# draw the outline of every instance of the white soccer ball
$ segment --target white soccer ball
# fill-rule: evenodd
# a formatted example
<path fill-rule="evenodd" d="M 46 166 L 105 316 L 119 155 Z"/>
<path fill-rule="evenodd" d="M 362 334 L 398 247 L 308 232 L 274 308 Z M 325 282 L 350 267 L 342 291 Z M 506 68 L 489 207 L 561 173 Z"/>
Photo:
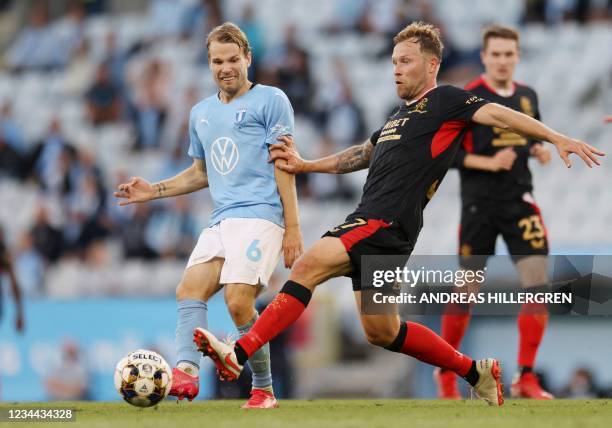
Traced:
<path fill-rule="evenodd" d="M 116 389 L 125 401 L 130 404 L 139 407 L 147 407 L 154 406 L 167 397 L 171 387 L 172 381 L 172 375 L 171 368 L 163 358 L 158 353 L 148 350 L 140 349 L 129 353 L 119 361 L 116 367 L 114 375 L 114 384 Z"/>

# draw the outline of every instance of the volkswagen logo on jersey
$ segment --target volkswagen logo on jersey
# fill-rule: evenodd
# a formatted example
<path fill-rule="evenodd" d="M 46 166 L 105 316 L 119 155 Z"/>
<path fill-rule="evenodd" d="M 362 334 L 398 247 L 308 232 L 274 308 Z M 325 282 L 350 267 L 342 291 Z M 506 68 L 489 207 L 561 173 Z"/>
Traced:
<path fill-rule="evenodd" d="M 212 142 L 212 150 L 211 161 L 214 168 L 219 174 L 224 175 L 228 174 L 234 169 L 238 162 L 239 154 L 238 148 L 231 138 L 227 137 L 221 137 Z"/>

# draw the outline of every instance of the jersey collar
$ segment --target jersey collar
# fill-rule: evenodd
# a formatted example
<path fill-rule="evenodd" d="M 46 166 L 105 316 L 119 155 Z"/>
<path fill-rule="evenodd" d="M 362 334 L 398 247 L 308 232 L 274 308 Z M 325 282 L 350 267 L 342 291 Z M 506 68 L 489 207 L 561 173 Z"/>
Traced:
<path fill-rule="evenodd" d="M 410 101 L 406 101 L 404 105 L 408 106 L 420 100 L 421 99 L 430 92 L 437 88 L 438 86 L 437 84 L 428 90 L 423 94 L 417 98 L 414 99 Z"/>
<path fill-rule="evenodd" d="M 502 94 L 498 92 L 498 91 L 488 84 L 484 77 L 484 73 L 480 78 L 481 84 L 489 91 L 501 97 L 506 98 L 512 97 L 516 91 L 516 85 L 514 81 L 512 81 L 512 85 L 511 92 L 508 94 Z"/>

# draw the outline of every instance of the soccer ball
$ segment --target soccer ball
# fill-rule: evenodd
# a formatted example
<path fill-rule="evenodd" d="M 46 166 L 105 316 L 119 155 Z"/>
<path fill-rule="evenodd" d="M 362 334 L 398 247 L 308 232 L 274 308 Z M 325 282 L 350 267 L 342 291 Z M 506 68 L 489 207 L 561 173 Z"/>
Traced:
<path fill-rule="evenodd" d="M 124 400 L 130 404 L 139 407 L 147 407 L 154 406 L 167 397 L 172 383 L 172 373 L 170 368 L 166 361 L 157 353 L 149 350 L 140 349 L 130 353 L 119 361 L 114 372 L 114 384 L 116 389 Z"/>

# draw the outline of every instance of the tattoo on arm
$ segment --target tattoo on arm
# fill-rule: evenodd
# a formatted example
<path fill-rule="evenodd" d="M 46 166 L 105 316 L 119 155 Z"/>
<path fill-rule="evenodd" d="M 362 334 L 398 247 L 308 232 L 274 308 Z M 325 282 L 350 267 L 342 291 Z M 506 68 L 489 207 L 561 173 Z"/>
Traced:
<path fill-rule="evenodd" d="M 340 153 L 336 156 L 337 160 L 336 167 L 336 173 L 341 174 L 355 171 L 367 168 L 369 165 L 369 161 L 373 150 L 373 146 L 369 140 L 363 144 L 351 147 Z"/>
<path fill-rule="evenodd" d="M 165 184 L 161 183 L 159 183 L 155 185 L 155 189 L 158 196 L 158 197 L 162 197 L 164 192 L 165 192 L 166 188 Z"/>

